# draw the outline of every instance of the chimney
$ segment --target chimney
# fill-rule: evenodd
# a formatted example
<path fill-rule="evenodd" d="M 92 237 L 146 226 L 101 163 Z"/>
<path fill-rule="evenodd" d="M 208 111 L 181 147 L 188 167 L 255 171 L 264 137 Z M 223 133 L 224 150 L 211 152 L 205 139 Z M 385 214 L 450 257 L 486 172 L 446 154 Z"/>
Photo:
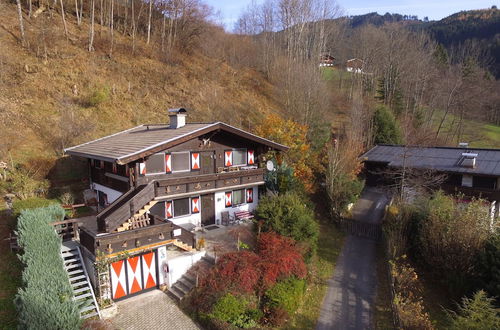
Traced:
<path fill-rule="evenodd" d="M 185 119 L 187 115 L 187 110 L 184 108 L 176 108 L 174 109 L 170 109 L 168 110 L 170 122 L 169 128 L 171 129 L 175 129 L 183 127 L 186 124 Z"/>
<path fill-rule="evenodd" d="M 459 145 L 460 148 L 466 148 L 467 150 L 468 146 L 468 143 L 466 142 L 460 142 Z"/>

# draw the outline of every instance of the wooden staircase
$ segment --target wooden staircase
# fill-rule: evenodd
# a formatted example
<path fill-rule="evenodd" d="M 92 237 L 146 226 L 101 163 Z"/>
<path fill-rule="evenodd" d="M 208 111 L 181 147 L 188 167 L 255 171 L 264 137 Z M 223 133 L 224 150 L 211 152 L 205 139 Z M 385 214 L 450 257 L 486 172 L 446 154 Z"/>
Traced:
<path fill-rule="evenodd" d="M 73 289 L 74 295 L 73 299 L 79 307 L 80 311 L 80 318 L 85 319 L 96 316 L 100 318 L 99 308 L 86 270 L 78 244 L 72 241 L 63 242 L 61 248 L 61 253 L 64 263 L 64 267 L 68 274 L 70 283 Z"/>
<path fill-rule="evenodd" d="M 135 214 L 119 227 L 115 230 L 118 232 L 139 228 L 145 227 L 150 225 L 150 220 L 148 212 L 154 205 L 159 202 L 155 200 L 151 200 Z"/>

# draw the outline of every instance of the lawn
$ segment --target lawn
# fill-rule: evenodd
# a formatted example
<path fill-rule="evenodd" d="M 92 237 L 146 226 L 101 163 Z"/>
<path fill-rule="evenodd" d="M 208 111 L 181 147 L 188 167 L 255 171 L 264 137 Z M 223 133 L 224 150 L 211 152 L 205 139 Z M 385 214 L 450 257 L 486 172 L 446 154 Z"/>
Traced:
<path fill-rule="evenodd" d="M 440 137 L 445 140 L 445 143 L 455 146 L 460 142 L 468 142 L 470 147 L 483 148 L 498 148 L 500 145 L 500 126 L 494 125 L 472 120 L 464 120 L 463 127 L 463 134 L 461 137 L 459 142 L 455 133 L 456 133 L 458 118 L 452 115 L 448 115 L 444 123 L 440 133 Z M 442 112 L 436 112 L 433 119 L 433 127 L 437 129 L 443 114 Z"/>
<path fill-rule="evenodd" d="M 344 235 L 331 223 L 325 221 L 320 223 L 320 232 L 317 255 L 312 259 L 310 264 L 309 281 L 306 293 L 303 300 L 303 304 L 293 316 L 285 328 L 290 329 L 314 329 L 320 314 L 321 306 L 328 287 L 328 280 L 333 274 L 335 263 L 339 255 L 344 242 Z"/>

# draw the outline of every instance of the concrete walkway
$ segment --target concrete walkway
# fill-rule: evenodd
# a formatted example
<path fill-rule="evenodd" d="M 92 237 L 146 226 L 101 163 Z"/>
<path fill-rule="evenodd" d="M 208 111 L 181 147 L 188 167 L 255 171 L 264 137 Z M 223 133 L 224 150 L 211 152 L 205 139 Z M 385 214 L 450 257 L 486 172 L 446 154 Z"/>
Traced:
<path fill-rule="evenodd" d="M 109 320 L 117 329 L 138 330 L 146 329 L 151 330 L 169 329 L 188 330 L 194 330 L 201 329 L 188 316 L 183 313 L 170 297 L 160 290 L 155 290 L 117 302 L 118 310 L 118 314 Z"/>
<path fill-rule="evenodd" d="M 372 240 L 349 235 L 346 239 L 332 277 L 329 281 L 329 288 L 323 302 L 320 316 L 316 328 L 318 330 L 334 329 L 338 330 L 347 329 L 372 329 L 372 305 L 376 291 L 377 280 L 376 275 L 376 242 Z M 352 211 L 354 219 L 365 222 L 378 223 L 381 219 L 387 200 L 384 194 L 372 189 L 368 188 L 364 192 Z"/>

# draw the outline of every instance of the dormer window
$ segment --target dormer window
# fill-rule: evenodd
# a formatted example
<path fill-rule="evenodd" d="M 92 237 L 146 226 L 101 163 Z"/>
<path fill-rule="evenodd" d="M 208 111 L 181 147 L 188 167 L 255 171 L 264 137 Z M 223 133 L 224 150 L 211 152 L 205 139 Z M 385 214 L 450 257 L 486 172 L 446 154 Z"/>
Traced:
<path fill-rule="evenodd" d="M 478 155 L 477 153 L 462 153 L 462 158 L 460 162 L 460 166 L 470 168 L 475 168 L 476 166 L 476 159 Z"/>

